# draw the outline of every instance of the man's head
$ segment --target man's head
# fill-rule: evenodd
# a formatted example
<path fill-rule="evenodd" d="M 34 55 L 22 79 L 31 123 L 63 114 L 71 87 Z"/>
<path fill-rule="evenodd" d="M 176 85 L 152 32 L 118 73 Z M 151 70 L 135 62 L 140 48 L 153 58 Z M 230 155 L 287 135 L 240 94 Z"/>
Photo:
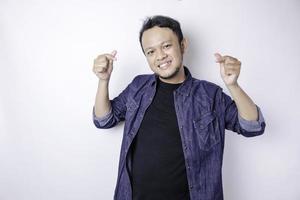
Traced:
<path fill-rule="evenodd" d="M 187 46 L 186 40 L 183 36 L 180 26 L 179 22 L 171 18 L 163 16 L 154 16 L 146 19 L 141 29 L 139 38 L 142 49 L 147 59 L 149 65 L 153 72 L 159 75 L 160 79 L 166 82 L 174 83 L 178 82 L 182 82 L 184 79 L 184 71 L 182 62 L 183 60 L 183 54 Z"/>
<path fill-rule="evenodd" d="M 163 27 L 171 29 L 176 35 L 178 39 L 179 44 L 182 42 L 183 38 L 182 29 L 181 31 L 180 23 L 176 20 L 166 16 L 157 15 L 157 16 L 148 17 L 144 22 L 144 23 L 140 31 L 139 38 L 140 43 L 143 50 L 144 51 L 142 43 L 142 39 L 143 33 L 147 30 L 152 28 L 156 26 L 163 28 Z"/>

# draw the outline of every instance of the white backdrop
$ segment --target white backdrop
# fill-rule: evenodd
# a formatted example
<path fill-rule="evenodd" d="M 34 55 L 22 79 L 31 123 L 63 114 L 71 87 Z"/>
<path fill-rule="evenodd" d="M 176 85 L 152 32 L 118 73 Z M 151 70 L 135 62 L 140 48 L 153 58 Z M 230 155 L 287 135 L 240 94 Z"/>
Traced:
<path fill-rule="evenodd" d="M 243 62 L 239 83 L 261 108 L 267 123 L 265 134 L 259 137 L 246 138 L 231 132 L 226 133 L 223 173 L 224 195 L 226 200 L 300 200 L 300 194 L 300 148 L 299 143 L 300 103 L 300 66 L 299 62 L 300 48 L 300 0 L 250 0 L 246 1 L 230 0 L 154 0 L 144 1 L 138 0 L 116 1 L 86 0 L 68 1 L 50 0 L 46 1 L 30 0 L 26 1 L 0 0 L 0 7 L 0 176 L 0 200 L 95 200 L 112 199 L 116 179 L 123 124 L 108 130 L 97 129 L 92 122 L 92 109 L 97 87 L 97 78 L 92 72 L 93 59 L 99 54 L 117 50 L 118 54 L 110 84 L 110 97 L 115 97 L 138 74 L 151 72 L 141 51 L 138 39 L 138 32 L 146 16 L 161 14 L 173 17 L 181 22 L 184 35 L 188 38 L 190 46 L 184 58 L 184 64 L 188 66 L 194 77 L 211 81 L 225 88 L 219 73 L 219 67 L 214 61 L 213 53 L 218 52 L 239 58 Z"/>

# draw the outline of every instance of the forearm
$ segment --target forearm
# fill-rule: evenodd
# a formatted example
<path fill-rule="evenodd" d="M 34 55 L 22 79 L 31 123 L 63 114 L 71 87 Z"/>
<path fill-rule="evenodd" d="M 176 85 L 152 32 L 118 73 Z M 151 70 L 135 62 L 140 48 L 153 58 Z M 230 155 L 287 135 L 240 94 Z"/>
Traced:
<path fill-rule="evenodd" d="M 231 94 L 231 95 L 235 102 L 238 110 L 239 115 L 246 120 L 253 121 L 259 120 L 258 119 L 258 113 L 256 105 L 251 99 L 243 90 L 238 84 L 233 85 L 227 86 Z"/>
<path fill-rule="evenodd" d="M 96 117 L 102 117 L 106 115 L 110 112 L 111 108 L 111 104 L 109 98 L 109 93 L 108 89 L 109 81 L 100 80 L 99 78 L 97 93 L 96 92 L 95 106 L 94 104 L 95 113 Z"/>

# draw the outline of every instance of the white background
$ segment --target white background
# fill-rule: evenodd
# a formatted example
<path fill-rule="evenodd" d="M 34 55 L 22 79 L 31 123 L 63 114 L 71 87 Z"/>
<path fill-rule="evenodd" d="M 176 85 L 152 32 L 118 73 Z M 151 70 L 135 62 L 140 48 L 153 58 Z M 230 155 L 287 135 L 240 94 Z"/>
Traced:
<path fill-rule="evenodd" d="M 300 0 L 250 0 L 246 1 L 230 0 L 167 0 L 163 1 L 157 0 L 146 1 L 136 0 L 103 1 L 99 0 L 65 1 L 54 0 L 44 1 L 30 0 L 26 1 L 0 0 L 0 6 L 0 191 L 0 200 L 95 200 L 112 199 L 116 180 L 119 154 L 123 128 L 123 124 L 108 130 L 97 129 L 92 122 L 92 109 L 97 87 L 97 78 L 92 71 L 93 58 L 102 53 L 109 53 L 116 48 L 118 52 L 110 85 L 110 94 L 111 98 L 119 94 L 136 75 L 151 72 L 142 53 L 138 39 L 138 33 L 145 17 L 157 14 L 168 15 L 180 21 L 184 35 L 189 39 L 189 48 L 184 58 L 184 64 L 188 66 L 194 77 L 211 81 L 223 87 L 227 92 L 219 74 L 219 67 L 214 61 L 213 53 L 218 52 L 239 58 L 242 62 L 242 69 L 239 82 L 244 89 L 261 108 L 267 123 L 265 135 L 252 138 L 246 138 L 231 132 L 227 132 L 224 156 L 223 175 L 224 195 L 226 200 L 300 200 L 300 144 L 299 126 L 300 122 L 299 96 L 300 86 Z"/>

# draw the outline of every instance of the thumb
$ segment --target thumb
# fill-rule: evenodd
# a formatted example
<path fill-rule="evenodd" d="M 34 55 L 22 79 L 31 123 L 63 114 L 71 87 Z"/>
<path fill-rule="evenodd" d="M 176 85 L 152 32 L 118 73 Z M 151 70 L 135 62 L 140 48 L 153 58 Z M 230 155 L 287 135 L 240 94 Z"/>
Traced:
<path fill-rule="evenodd" d="M 112 66 L 113 62 L 114 59 L 114 61 L 116 61 L 116 57 L 115 57 L 117 53 L 116 49 L 115 51 L 114 49 L 111 53 L 111 55 L 115 58 L 112 60 L 110 60 L 109 61 L 109 65 Z"/>
<path fill-rule="evenodd" d="M 114 49 L 111 54 L 114 58 L 115 57 L 117 53 L 116 49 L 115 51 Z"/>
<path fill-rule="evenodd" d="M 216 59 L 216 62 L 219 63 L 223 62 L 226 60 L 220 55 L 222 54 L 216 53 L 214 55 Z"/>

